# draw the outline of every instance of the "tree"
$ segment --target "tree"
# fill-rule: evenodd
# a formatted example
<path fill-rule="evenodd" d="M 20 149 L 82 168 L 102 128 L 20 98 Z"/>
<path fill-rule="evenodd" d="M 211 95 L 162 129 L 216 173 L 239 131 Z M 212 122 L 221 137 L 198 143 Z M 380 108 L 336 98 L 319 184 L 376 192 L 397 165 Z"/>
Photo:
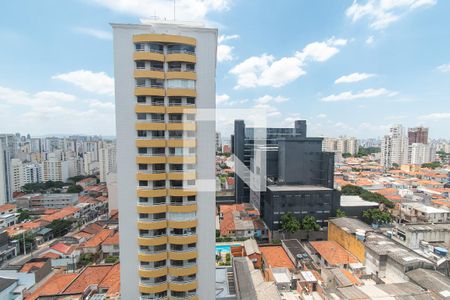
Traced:
<path fill-rule="evenodd" d="M 392 222 L 392 216 L 387 212 L 380 211 L 379 209 L 369 209 L 363 212 L 363 217 L 367 223 L 372 224 L 383 224 Z"/>
<path fill-rule="evenodd" d="M 290 212 L 288 212 L 281 217 L 281 227 L 282 231 L 292 233 L 294 233 L 300 230 L 300 223 L 298 219 Z"/>
<path fill-rule="evenodd" d="M 302 229 L 308 231 L 312 231 L 319 230 L 320 228 L 320 226 L 318 225 L 314 216 L 305 216 L 302 221 Z"/>
<path fill-rule="evenodd" d="M 343 187 L 342 186 L 341 193 L 343 195 L 354 195 L 359 196 L 363 199 L 367 201 L 381 203 L 385 205 L 385 206 L 389 208 L 393 208 L 395 204 L 384 196 L 378 193 L 373 193 L 362 188 L 358 186 L 351 185 L 347 185 Z"/>
<path fill-rule="evenodd" d="M 72 185 L 67 189 L 67 193 L 79 193 L 83 191 L 83 187 L 79 185 Z"/>
<path fill-rule="evenodd" d="M 93 254 L 89 253 L 84 253 L 80 255 L 80 264 L 84 266 L 85 266 L 94 262 L 95 258 L 95 256 Z"/>
<path fill-rule="evenodd" d="M 337 218 L 346 217 L 346 213 L 342 210 L 341 209 L 337 209 L 336 214 L 336 216 Z"/>
<path fill-rule="evenodd" d="M 105 259 L 105 263 L 110 264 L 114 264 L 118 262 L 119 262 L 119 257 L 117 256 L 107 256 Z"/>
<path fill-rule="evenodd" d="M 35 246 L 35 235 L 29 232 L 25 232 L 27 233 L 15 235 L 13 238 L 14 240 L 18 241 L 19 248 L 19 252 L 22 253 L 24 253 L 24 242 L 27 253 L 32 250 Z"/>
<path fill-rule="evenodd" d="M 342 156 L 343 158 L 347 158 L 353 156 L 349 153 L 343 153 Z"/>
<path fill-rule="evenodd" d="M 53 233 L 55 237 L 63 236 L 64 235 L 70 230 L 73 223 L 73 221 L 69 220 L 64 220 L 60 219 L 62 220 L 55 220 L 53 221 L 48 225 L 46 227 L 53 230 Z"/>
<path fill-rule="evenodd" d="M 20 214 L 17 221 L 22 222 L 26 220 L 30 219 L 30 213 L 27 211 L 20 209 L 16 212 L 18 212 Z"/>
<path fill-rule="evenodd" d="M 437 162 L 425 163 L 420 166 L 423 168 L 428 168 L 433 169 L 440 168 L 442 166 L 441 163 L 440 163 L 436 161 Z"/>
<path fill-rule="evenodd" d="M 377 153 L 381 152 L 381 148 L 377 147 L 371 147 L 363 148 L 365 147 L 360 147 L 357 154 L 356 153 L 356 157 L 362 157 L 375 153 Z"/>

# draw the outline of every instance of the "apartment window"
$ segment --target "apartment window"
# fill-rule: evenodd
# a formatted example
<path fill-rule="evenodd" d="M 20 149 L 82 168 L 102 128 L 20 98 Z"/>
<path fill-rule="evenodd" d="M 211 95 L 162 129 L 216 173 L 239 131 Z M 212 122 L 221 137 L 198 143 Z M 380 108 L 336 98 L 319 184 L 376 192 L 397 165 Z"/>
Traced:
<path fill-rule="evenodd" d="M 144 96 L 138 96 L 137 98 L 137 102 L 140 103 L 145 103 L 146 101 L 146 97 Z"/>
<path fill-rule="evenodd" d="M 137 113 L 137 119 L 140 120 L 146 120 L 146 114 L 144 113 Z"/>
<path fill-rule="evenodd" d="M 146 85 L 146 79 L 144 78 L 140 78 L 136 79 L 136 86 L 139 87 L 145 87 Z"/>
<path fill-rule="evenodd" d="M 145 69 L 145 61 L 136 61 L 136 69 Z"/>
<path fill-rule="evenodd" d="M 168 88 L 173 88 L 190 89 L 195 89 L 195 82 L 196 81 L 192 80 L 174 79 L 172 80 L 168 80 Z"/>
<path fill-rule="evenodd" d="M 145 51 L 145 44 L 143 43 L 136 43 L 135 46 L 136 51 L 140 52 L 141 51 Z"/>

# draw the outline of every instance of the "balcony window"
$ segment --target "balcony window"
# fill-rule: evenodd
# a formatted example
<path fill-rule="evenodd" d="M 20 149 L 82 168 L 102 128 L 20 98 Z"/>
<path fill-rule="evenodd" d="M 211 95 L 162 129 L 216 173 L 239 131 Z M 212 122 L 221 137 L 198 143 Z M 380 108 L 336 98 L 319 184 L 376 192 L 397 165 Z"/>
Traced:
<path fill-rule="evenodd" d="M 184 221 L 195 220 L 196 218 L 196 212 L 185 213 L 181 213 L 169 212 L 167 216 L 167 218 L 173 221 Z"/>
<path fill-rule="evenodd" d="M 139 52 L 145 51 L 145 44 L 143 43 L 136 43 L 135 45 L 135 49 L 138 53 Z"/>
<path fill-rule="evenodd" d="M 162 53 L 163 51 L 163 46 L 162 44 L 150 43 L 148 44 L 149 48 L 150 53 L 151 52 Z"/>
<path fill-rule="evenodd" d="M 162 71 L 164 70 L 164 66 L 162 62 L 160 62 L 152 61 L 150 64 L 150 70 L 155 71 Z"/>
<path fill-rule="evenodd" d="M 183 120 L 183 115 L 181 114 L 170 114 L 169 117 L 169 121 L 172 123 L 181 123 Z"/>
<path fill-rule="evenodd" d="M 140 120 L 146 120 L 146 114 L 144 113 L 137 113 L 137 119 Z"/>
<path fill-rule="evenodd" d="M 138 167 L 139 170 L 148 170 L 148 165 L 146 164 L 139 164 Z"/>
<path fill-rule="evenodd" d="M 137 102 L 140 103 L 146 103 L 146 97 L 144 96 L 138 96 L 137 98 Z"/>
<path fill-rule="evenodd" d="M 189 63 L 187 63 L 186 66 L 186 71 L 191 72 L 195 71 L 195 64 Z"/>
<path fill-rule="evenodd" d="M 175 44 L 177 45 L 168 45 L 168 52 L 169 54 L 174 53 L 192 54 L 191 55 L 195 54 L 195 46 L 185 45 Z"/>
<path fill-rule="evenodd" d="M 174 72 L 178 71 L 178 72 L 182 70 L 182 64 L 179 62 L 172 62 L 168 63 L 168 71 L 172 71 Z"/>
<path fill-rule="evenodd" d="M 195 81 L 193 80 L 175 79 L 171 79 L 173 80 L 168 80 L 168 88 L 172 88 L 187 89 L 195 89 Z"/>
<path fill-rule="evenodd" d="M 195 98 L 191 97 L 189 97 L 186 99 L 186 103 L 189 105 L 195 105 Z"/>
<path fill-rule="evenodd" d="M 169 100 L 169 105 L 176 106 L 182 105 L 182 98 L 180 97 L 170 97 Z"/>
<path fill-rule="evenodd" d="M 145 69 L 145 61 L 136 61 L 136 69 L 141 70 Z"/>

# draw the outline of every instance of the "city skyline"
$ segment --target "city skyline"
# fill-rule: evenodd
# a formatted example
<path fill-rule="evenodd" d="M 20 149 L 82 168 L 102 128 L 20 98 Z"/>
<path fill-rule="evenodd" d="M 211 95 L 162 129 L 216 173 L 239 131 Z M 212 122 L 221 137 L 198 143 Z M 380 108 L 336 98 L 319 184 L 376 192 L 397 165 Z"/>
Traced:
<path fill-rule="evenodd" d="M 345 1 L 324 6 L 319 3 L 288 1 L 282 6 L 273 8 L 268 1 L 259 2 L 257 7 L 250 1 L 207 1 L 185 0 L 177 4 L 177 20 L 199 20 L 219 27 L 219 44 L 217 76 L 217 100 L 219 108 L 267 108 L 273 127 L 292 126 L 293 119 L 307 119 L 312 136 L 355 136 L 359 138 L 380 137 L 386 134 L 391 125 L 399 123 L 407 127 L 425 126 L 430 128 L 430 138 L 449 138 L 446 128 L 450 127 L 450 115 L 445 102 L 449 95 L 450 45 L 444 42 L 450 27 L 446 25 L 450 6 L 442 1 L 407 1 L 396 3 L 373 1 Z M 155 14 L 168 19 L 173 17 L 173 1 L 124 1 L 122 7 L 113 1 L 97 0 L 92 4 L 82 1 L 52 4 L 51 11 L 45 3 L 5 3 L 0 24 L 0 39 L 9 46 L 2 49 L 0 61 L 5 71 L 0 76 L 0 124 L 5 132 L 21 132 L 37 136 L 58 134 L 80 134 L 114 136 L 114 122 L 112 48 L 110 22 L 136 23 Z M 227 132 L 229 124 L 219 119 L 220 131 Z M 265 28 L 251 20 L 264 19 Z M 29 59 L 25 62 L 17 59 L 26 54 Z M 367 13 L 366 7 L 379 13 Z"/>

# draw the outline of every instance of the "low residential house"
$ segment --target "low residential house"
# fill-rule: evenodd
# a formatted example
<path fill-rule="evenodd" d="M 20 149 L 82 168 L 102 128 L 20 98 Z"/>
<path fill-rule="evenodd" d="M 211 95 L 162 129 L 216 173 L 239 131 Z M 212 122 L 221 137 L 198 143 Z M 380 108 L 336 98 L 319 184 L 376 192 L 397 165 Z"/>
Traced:
<path fill-rule="evenodd" d="M 13 243 L 10 238 L 7 232 L 3 230 L 3 231 L 0 232 L 0 264 L 18 255 L 18 243 Z"/>
<path fill-rule="evenodd" d="M 450 211 L 446 209 L 429 206 L 421 203 L 411 202 L 406 203 L 401 203 L 399 209 L 398 218 L 403 221 L 414 223 L 420 222 L 439 223 L 444 223 L 449 221 Z"/>
<path fill-rule="evenodd" d="M 45 253 L 40 256 L 51 259 L 51 265 L 55 268 L 60 267 L 64 267 L 68 269 L 73 269 L 80 260 L 80 250 L 78 249 L 78 245 L 72 245 L 59 242 L 50 247 Z"/>
<path fill-rule="evenodd" d="M 247 203 L 245 204 L 220 205 L 219 210 L 220 234 L 222 236 L 232 236 L 238 238 L 255 238 L 261 240 L 267 240 L 269 235 L 269 230 L 260 217 L 259 211 L 254 208 L 253 205 Z"/>
<path fill-rule="evenodd" d="M 103 229 L 103 230 L 94 235 L 93 237 L 83 244 L 82 243 L 81 248 L 83 253 L 97 254 L 101 254 L 101 250 L 102 250 L 101 246 L 104 241 L 109 237 L 113 236 L 114 234 L 114 230 L 108 229 Z"/>
<path fill-rule="evenodd" d="M 19 214 L 18 214 L 16 209 L 16 205 L 10 204 L 3 204 L 5 205 L 0 205 L 0 228 L 3 228 L 8 227 L 14 225 L 18 222 L 18 218 Z"/>
<path fill-rule="evenodd" d="M 244 242 L 243 247 L 244 245 L 245 256 L 246 256 L 251 260 L 254 265 L 255 268 L 260 269 L 262 265 L 262 256 L 257 243 L 254 239 L 249 239 L 245 241 Z"/>
<path fill-rule="evenodd" d="M 53 239 L 54 235 L 53 230 L 49 228 L 45 227 L 43 227 L 36 232 L 36 242 L 39 244 L 41 244 L 50 240 Z"/>
<path fill-rule="evenodd" d="M 32 209 L 43 209 L 48 208 L 59 209 L 75 205 L 78 203 L 78 194 L 74 193 L 58 193 L 54 194 L 29 194 L 16 198 L 17 208 Z"/>
<path fill-rule="evenodd" d="M 109 256 L 119 256 L 119 232 L 115 232 L 114 235 L 110 236 L 103 241 L 102 244 L 102 252 L 104 257 Z"/>
<path fill-rule="evenodd" d="M 85 178 L 77 182 L 76 181 L 76 185 L 78 185 L 85 189 L 90 186 L 93 186 L 97 184 L 97 180 L 98 179 L 89 177 L 90 178 Z"/>
<path fill-rule="evenodd" d="M 0 277 L 0 299 L 17 300 L 15 299 L 19 300 L 23 298 L 22 297 L 21 294 L 16 291 L 16 290 L 18 286 L 18 280 L 9 278 Z"/>
<path fill-rule="evenodd" d="M 66 207 L 52 214 L 43 216 L 42 215 L 41 219 L 50 223 L 53 221 L 58 220 L 64 220 L 74 218 L 76 219 L 80 217 L 80 210 L 79 208 L 74 206 L 69 206 L 71 207 Z"/>
<path fill-rule="evenodd" d="M 351 264 L 359 262 L 358 259 L 336 242 L 334 241 L 313 241 L 308 243 L 311 245 L 315 252 L 314 254 L 316 255 L 322 267 L 332 267 L 347 268 Z"/>
<path fill-rule="evenodd" d="M 29 289 L 36 284 L 40 282 L 45 278 L 52 272 L 50 259 L 44 258 L 33 258 L 22 264 L 14 265 L 10 264 L 0 269 L 0 277 L 4 277 L 13 279 L 18 280 L 18 285 L 25 289 Z"/>

